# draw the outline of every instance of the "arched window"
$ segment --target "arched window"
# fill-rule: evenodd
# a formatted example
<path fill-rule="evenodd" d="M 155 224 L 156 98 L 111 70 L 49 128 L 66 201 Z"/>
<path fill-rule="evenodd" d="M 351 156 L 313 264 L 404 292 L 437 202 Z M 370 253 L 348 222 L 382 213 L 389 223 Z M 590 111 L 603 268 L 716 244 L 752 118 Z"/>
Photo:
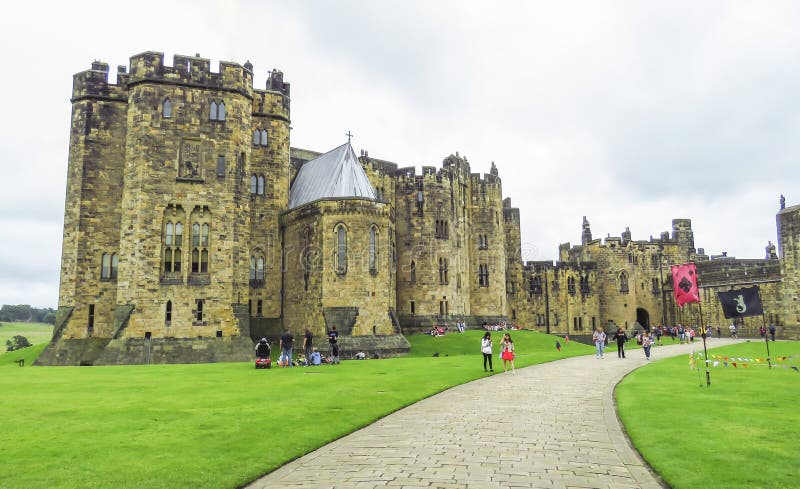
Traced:
<path fill-rule="evenodd" d="M 201 246 L 205 247 L 209 246 L 209 240 L 210 228 L 208 224 L 204 223 L 202 226 L 201 242 Z"/>
<path fill-rule="evenodd" d="M 171 221 L 166 223 L 164 233 L 164 273 L 181 272 L 181 253 L 180 246 L 182 242 L 183 226 L 181 222 L 173 223 Z M 112 278 L 116 278 L 118 263 L 118 257 L 115 253 L 111 258 L 111 270 Z"/>
<path fill-rule="evenodd" d="M 619 289 L 621 293 L 629 293 L 628 277 L 627 273 L 624 271 L 620 273 L 619 278 Z"/>
<path fill-rule="evenodd" d="M 416 266 L 415 261 L 411 261 L 410 266 L 410 282 L 412 283 L 416 283 Z"/>
<path fill-rule="evenodd" d="M 118 254 L 115 253 L 111 255 L 111 259 L 110 278 L 112 279 L 116 279 L 118 275 Z"/>
<path fill-rule="evenodd" d="M 263 196 L 264 194 L 264 186 L 265 180 L 263 175 L 259 175 L 257 179 L 257 194 Z"/>
<path fill-rule="evenodd" d="M 266 147 L 268 144 L 268 140 L 267 131 L 265 130 L 261 130 L 260 133 L 261 137 L 260 138 L 260 142 L 261 146 Z"/>
<path fill-rule="evenodd" d="M 217 120 L 217 106 L 216 102 L 212 100 L 210 105 L 210 109 L 209 116 L 210 120 Z"/>
<path fill-rule="evenodd" d="M 252 143 L 255 147 L 256 146 L 260 145 L 261 141 L 261 135 L 260 131 L 257 129 L 253 131 L 253 136 Z"/>
<path fill-rule="evenodd" d="M 225 121 L 226 119 L 226 110 L 224 102 L 220 101 L 217 108 L 218 112 L 217 113 L 217 120 L 221 121 Z"/>
<path fill-rule="evenodd" d="M 200 244 L 200 225 L 199 223 L 195 223 L 192 227 L 192 246 L 199 246 Z"/>
<path fill-rule="evenodd" d="M 252 175 L 250 181 L 250 191 L 251 195 L 256 195 L 257 193 L 257 180 L 258 182 L 256 175 Z"/>
<path fill-rule="evenodd" d="M 256 260 L 256 279 L 259 280 L 264 280 L 264 259 L 262 256 L 258 256 Z"/>
<path fill-rule="evenodd" d="M 199 249 L 195 248 L 192 252 L 192 260 L 191 269 L 192 273 L 199 273 L 200 267 L 199 263 L 200 261 L 200 254 Z"/>
<path fill-rule="evenodd" d="M 336 257 L 336 272 L 339 274 L 345 274 L 347 271 L 347 238 L 346 231 L 343 225 L 339 225 L 336 229 L 337 250 Z"/>
<path fill-rule="evenodd" d="M 250 262 L 249 279 L 251 280 L 255 280 L 256 276 L 256 259 L 255 255 L 250 257 Z"/>
<path fill-rule="evenodd" d="M 101 259 L 101 279 L 106 279 L 110 278 L 110 255 L 104 252 Z"/>
<path fill-rule="evenodd" d="M 171 301 L 167 301 L 166 305 L 165 314 L 165 321 L 166 325 L 170 325 L 172 318 L 172 303 Z"/>
<path fill-rule="evenodd" d="M 197 322 L 201 322 L 203 321 L 203 317 L 204 301 L 203 299 L 197 299 L 196 302 L 195 317 Z"/>
<path fill-rule="evenodd" d="M 172 110 L 171 103 L 168 97 L 163 101 L 162 108 L 162 117 L 165 118 L 171 118 L 172 116 Z"/>
<path fill-rule="evenodd" d="M 203 273 L 207 273 L 208 271 L 208 255 L 209 257 L 208 251 L 205 249 L 201 251 L 200 272 Z"/>
<path fill-rule="evenodd" d="M 372 274 L 377 274 L 377 232 L 374 226 L 370 228 L 369 241 L 369 269 Z"/>

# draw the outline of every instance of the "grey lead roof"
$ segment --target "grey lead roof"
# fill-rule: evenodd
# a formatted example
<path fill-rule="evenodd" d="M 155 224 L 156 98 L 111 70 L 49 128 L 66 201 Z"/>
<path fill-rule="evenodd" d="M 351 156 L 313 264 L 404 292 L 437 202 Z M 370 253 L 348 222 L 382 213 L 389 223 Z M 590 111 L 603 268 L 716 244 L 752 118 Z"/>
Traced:
<path fill-rule="evenodd" d="M 375 192 L 370 183 L 350 144 L 346 143 L 302 165 L 290 190 L 289 201 L 289 209 L 293 209 L 313 201 L 321 199 L 343 197 L 362 197 L 376 200 Z"/>

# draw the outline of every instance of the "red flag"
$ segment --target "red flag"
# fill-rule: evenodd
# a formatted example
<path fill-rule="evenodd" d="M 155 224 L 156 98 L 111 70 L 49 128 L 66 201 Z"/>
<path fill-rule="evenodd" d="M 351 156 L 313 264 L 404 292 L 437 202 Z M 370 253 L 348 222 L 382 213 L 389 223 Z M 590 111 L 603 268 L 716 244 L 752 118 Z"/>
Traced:
<path fill-rule="evenodd" d="M 672 265 L 671 269 L 673 280 L 673 286 L 676 303 L 681 308 L 685 303 L 700 302 L 699 293 L 697 283 L 697 277 L 695 264 L 690 263 L 681 265 Z"/>

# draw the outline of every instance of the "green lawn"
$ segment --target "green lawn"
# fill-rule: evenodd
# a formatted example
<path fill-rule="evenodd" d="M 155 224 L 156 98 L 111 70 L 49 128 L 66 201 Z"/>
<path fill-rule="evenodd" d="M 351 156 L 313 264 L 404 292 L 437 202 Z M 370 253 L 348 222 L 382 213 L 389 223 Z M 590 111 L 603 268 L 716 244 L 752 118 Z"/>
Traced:
<path fill-rule="evenodd" d="M 6 352 L 6 341 L 17 335 L 21 335 L 27 338 L 32 345 L 43 343 L 48 343 L 52 337 L 53 328 L 53 324 L 16 322 L 2 322 L 0 325 L 0 354 Z"/>
<path fill-rule="evenodd" d="M 760 365 L 743 368 L 710 368 L 712 388 L 706 388 L 704 375 L 699 379 L 696 371 L 690 371 L 688 355 L 652 363 L 631 373 L 617 386 L 616 395 L 619 414 L 633 442 L 651 466 L 674 488 L 791 488 L 800 487 L 797 465 L 800 460 L 797 443 L 800 438 L 800 373 L 790 369 Z M 764 342 L 755 341 L 712 350 L 708 353 L 748 358 L 765 358 L 766 354 Z M 800 354 L 800 342 L 770 342 L 772 357 Z M 800 365 L 800 357 L 786 364 Z"/>
<path fill-rule="evenodd" d="M 479 348 L 481 332 L 473 331 L 463 335 L 453 334 L 440 338 L 410 336 L 414 354 L 406 358 L 344 362 L 340 365 L 304 368 L 255 370 L 251 363 L 106 367 L 17 367 L 16 359 L 24 355 L 28 366 L 43 345 L 0 356 L 0 419 L 4 421 L 0 436 L 0 471 L 3 487 L 47 488 L 147 487 L 152 488 L 232 488 L 245 484 L 283 464 L 413 402 L 459 384 L 484 376 Z M 592 348 L 572 342 L 559 353 L 555 348 L 555 337 L 531 332 L 512 332 L 518 351 L 517 367 L 592 352 Z M 496 342 L 502 334 L 492 333 Z M 430 356 L 438 350 L 441 357 Z"/>

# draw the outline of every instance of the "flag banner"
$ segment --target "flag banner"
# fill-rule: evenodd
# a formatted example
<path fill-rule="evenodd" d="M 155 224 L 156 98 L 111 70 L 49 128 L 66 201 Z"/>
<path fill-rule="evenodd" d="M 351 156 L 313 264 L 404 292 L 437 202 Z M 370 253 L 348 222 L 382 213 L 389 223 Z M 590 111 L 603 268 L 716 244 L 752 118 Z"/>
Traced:
<path fill-rule="evenodd" d="M 700 302 L 697 280 L 696 267 L 694 263 L 679 265 L 672 265 L 671 270 L 673 281 L 673 286 L 676 303 L 681 308 L 685 303 Z"/>
<path fill-rule="evenodd" d="M 723 355 L 708 355 L 708 359 L 703 362 L 710 367 L 718 367 L 727 368 L 731 366 L 735 369 L 741 368 L 745 369 L 757 366 L 767 368 L 768 364 L 767 360 L 759 358 L 728 357 Z M 776 363 L 779 361 L 793 361 L 800 357 L 797 355 L 785 356 L 777 357 L 771 366 L 776 368 L 781 367 L 786 370 L 793 370 L 800 373 L 800 368 L 796 365 L 791 365 Z M 698 360 L 706 355 L 701 352 L 693 352 L 689 354 L 689 363 L 692 370 L 698 369 Z"/>
<path fill-rule="evenodd" d="M 763 308 L 759 293 L 759 287 L 756 285 L 752 287 L 717 293 L 722 307 L 725 318 L 738 318 L 759 315 L 763 314 Z"/>

